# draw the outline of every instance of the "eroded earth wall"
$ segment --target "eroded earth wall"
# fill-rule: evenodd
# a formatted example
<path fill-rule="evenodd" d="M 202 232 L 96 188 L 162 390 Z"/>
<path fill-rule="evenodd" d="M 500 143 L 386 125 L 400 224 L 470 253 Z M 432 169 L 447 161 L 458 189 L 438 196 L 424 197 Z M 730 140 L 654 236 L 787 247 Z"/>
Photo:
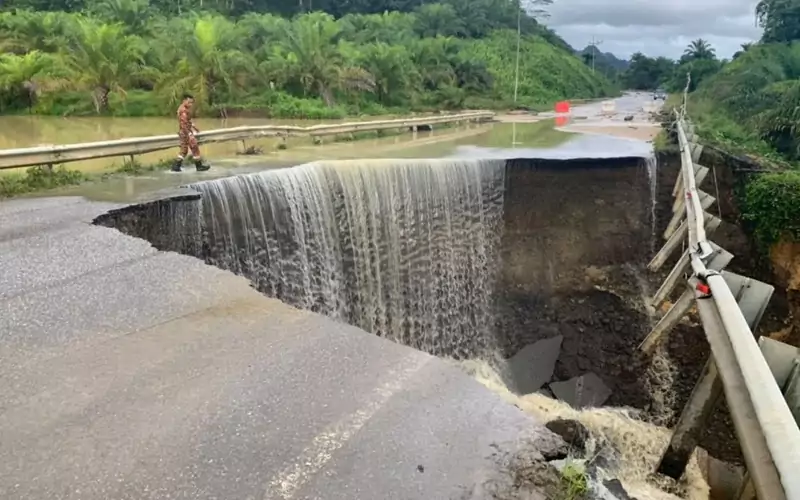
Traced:
<path fill-rule="evenodd" d="M 559 335 L 563 336 L 562 349 L 556 365 L 555 377 L 561 381 L 594 371 L 612 390 L 610 404 L 624 404 L 646 409 L 652 405 L 647 387 L 642 382 L 645 361 L 636 354 L 636 347 L 649 327 L 649 320 L 642 305 L 644 278 L 641 272 L 651 255 L 653 193 L 650 175 L 645 161 L 640 158 L 617 158 L 609 160 L 517 160 L 509 162 L 507 168 L 503 235 L 501 246 L 502 266 L 495 293 L 498 331 L 505 355 L 509 356 L 528 344 Z"/>

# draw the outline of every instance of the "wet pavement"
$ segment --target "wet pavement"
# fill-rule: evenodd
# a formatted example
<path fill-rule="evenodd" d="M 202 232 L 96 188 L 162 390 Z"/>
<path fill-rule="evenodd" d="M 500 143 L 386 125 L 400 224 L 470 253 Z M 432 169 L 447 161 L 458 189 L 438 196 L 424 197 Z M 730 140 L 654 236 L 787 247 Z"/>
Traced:
<path fill-rule="evenodd" d="M 532 453 L 550 453 L 563 444 L 538 423 L 445 361 L 318 315 L 293 308 L 255 292 L 248 281 L 193 258 L 154 249 L 149 243 L 91 223 L 94 217 L 120 205 L 65 197 L 6 201 L 0 207 L 0 399 L 0 499 L 13 499 L 316 498 L 410 499 L 459 497 L 485 478 L 504 472 L 491 456 L 528 447 Z M 537 440 L 535 445 L 519 441 L 524 435 Z"/>
<path fill-rule="evenodd" d="M 130 179 L 117 179 L 68 191 L 69 196 L 0 201 L 0 406 L 0 499 L 216 498 L 358 498 L 403 499 L 468 497 L 475 484 L 504 471 L 492 457 L 527 449 L 549 454 L 564 444 L 534 420 L 446 362 L 338 322 L 288 306 L 257 293 L 247 281 L 192 258 L 154 249 L 149 243 L 91 223 L 95 217 L 159 190 L 217 176 L 292 165 L 286 158 L 234 159 L 207 173 L 157 174 Z M 572 135 L 537 124 L 507 124 L 457 131 L 459 138 L 393 149 L 392 155 L 478 156 L 576 153 L 585 157 L 646 148 L 646 143 L 620 142 Z M 111 200 L 97 203 L 76 195 Z"/>

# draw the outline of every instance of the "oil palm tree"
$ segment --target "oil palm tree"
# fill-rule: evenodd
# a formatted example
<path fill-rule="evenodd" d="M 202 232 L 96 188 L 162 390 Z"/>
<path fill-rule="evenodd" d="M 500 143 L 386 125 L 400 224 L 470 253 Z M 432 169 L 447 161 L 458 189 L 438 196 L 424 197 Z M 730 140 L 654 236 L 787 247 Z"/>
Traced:
<path fill-rule="evenodd" d="M 8 54 L 0 54 L 0 91 L 22 96 L 26 99 L 29 111 L 33 106 L 39 93 L 51 89 L 57 85 L 57 81 L 52 74 L 54 64 L 53 59 L 50 55 L 37 51 L 31 51 L 24 55 Z"/>
<path fill-rule="evenodd" d="M 94 0 L 87 3 L 88 10 L 94 16 L 107 22 L 116 23 L 120 23 L 126 27 L 129 33 L 141 36 L 147 32 L 148 28 L 148 22 L 151 18 L 154 12 L 150 4 L 149 0 Z"/>
<path fill-rule="evenodd" d="M 357 90 L 370 92 L 375 89 L 374 77 L 367 71 L 345 58 L 338 42 L 341 29 L 331 15 L 315 12 L 298 17 L 286 30 L 283 44 L 273 47 L 265 68 L 267 73 L 279 82 L 299 85 L 305 93 L 317 94 L 328 106 L 335 105 L 335 92 Z"/>
<path fill-rule="evenodd" d="M 419 79 L 419 75 L 414 65 L 409 52 L 404 46 L 394 46 L 383 43 L 373 43 L 361 47 L 357 56 L 359 64 L 374 77 L 376 94 L 379 102 L 385 105 L 395 104 L 398 99 L 402 100 L 407 98 L 410 90 Z"/>
<path fill-rule="evenodd" d="M 0 52 L 23 54 L 31 50 L 39 50 L 45 52 L 55 52 L 62 46 L 64 38 L 74 29 L 74 16 L 65 12 L 40 12 L 25 10 L 14 12 L 0 12 Z"/>
<path fill-rule="evenodd" d="M 707 59 L 716 59 L 715 49 L 705 40 L 699 37 L 698 39 L 691 42 L 684 51 L 684 59 L 690 60 Z"/>
<path fill-rule="evenodd" d="M 91 91 L 95 108 L 98 114 L 109 110 L 109 93 L 115 92 L 125 95 L 127 85 L 144 67 L 144 48 L 142 40 L 137 36 L 125 34 L 125 26 L 118 24 L 106 24 L 85 18 L 78 21 L 76 32 L 68 40 L 65 48 L 62 52 L 62 58 L 74 87 L 78 89 Z"/>
<path fill-rule="evenodd" d="M 450 37 L 437 37 L 417 40 L 412 47 L 412 58 L 420 73 L 423 87 L 427 90 L 432 91 L 440 88 L 456 85 L 457 77 L 452 62 L 457 58 L 462 46 L 458 39 Z"/>
<path fill-rule="evenodd" d="M 740 45 L 741 49 L 733 54 L 732 59 L 733 60 L 734 60 L 740 57 L 745 53 L 752 48 L 753 44 L 751 43 L 745 43 Z"/>
<path fill-rule="evenodd" d="M 174 45 L 169 51 L 175 56 L 164 63 L 167 69 L 159 80 L 158 88 L 167 95 L 171 103 L 179 102 L 181 93 L 188 92 L 193 94 L 200 107 L 217 105 L 226 96 L 243 83 L 243 69 L 254 63 L 242 52 L 238 49 L 238 45 L 243 38 L 237 30 L 235 25 L 223 17 L 206 15 L 195 18 L 190 32 L 186 38 L 181 37 L 179 45 Z"/>

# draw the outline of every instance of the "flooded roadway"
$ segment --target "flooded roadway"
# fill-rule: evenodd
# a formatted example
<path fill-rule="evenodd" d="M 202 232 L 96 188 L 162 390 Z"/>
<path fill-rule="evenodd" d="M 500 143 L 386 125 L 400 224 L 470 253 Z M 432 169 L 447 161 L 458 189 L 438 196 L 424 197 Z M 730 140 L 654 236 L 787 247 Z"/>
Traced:
<path fill-rule="evenodd" d="M 263 149 L 264 153 L 256 156 L 236 155 L 241 146 L 235 142 L 203 146 L 204 153 L 215 167 L 211 172 L 198 173 L 188 168 L 183 173 L 155 172 L 146 175 L 118 177 L 44 193 L 38 196 L 69 195 L 100 201 L 137 201 L 159 190 L 181 186 L 191 182 L 247 173 L 267 169 L 288 167 L 316 160 L 369 158 L 410 158 L 473 157 L 496 158 L 530 157 L 555 159 L 576 158 L 605 158 L 627 156 L 648 156 L 652 150 L 651 140 L 660 130 L 659 125 L 653 122 L 653 114 L 663 102 L 655 102 L 649 93 L 631 93 L 615 100 L 582 104 L 574 107 L 564 126 L 555 127 L 553 112 L 534 115 L 506 115 L 500 117 L 501 122 L 481 125 L 472 124 L 423 132 L 349 142 L 332 142 L 315 146 L 306 138 L 292 138 L 286 150 L 279 150 L 275 139 L 248 141 L 248 145 Z M 146 164 L 174 156 L 174 151 L 163 151 L 137 157 L 137 161 Z M 108 122 L 105 132 L 116 138 L 124 129 L 125 120 Z M 102 169 L 121 164 L 122 158 L 96 160 Z M 202 126 L 235 126 L 246 124 L 239 120 L 223 123 L 210 121 Z M 166 129 L 164 124 L 154 120 L 155 131 L 160 134 Z M 608 102 L 613 102 L 613 112 L 607 112 Z M 634 115 L 634 121 L 623 121 L 629 115 Z M 81 169 L 93 162 L 80 162 Z M 98 165 L 89 165 L 91 171 Z M 243 120 L 250 124 L 254 120 Z M 80 140 L 90 140 L 88 136 Z"/>

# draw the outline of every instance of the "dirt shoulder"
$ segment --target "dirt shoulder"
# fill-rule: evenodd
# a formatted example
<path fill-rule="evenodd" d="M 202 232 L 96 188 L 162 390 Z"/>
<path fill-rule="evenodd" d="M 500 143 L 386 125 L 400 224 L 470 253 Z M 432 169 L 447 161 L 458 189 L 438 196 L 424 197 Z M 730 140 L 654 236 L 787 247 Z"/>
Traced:
<path fill-rule="evenodd" d="M 650 124 L 618 125 L 569 125 L 560 129 L 568 132 L 572 132 L 585 134 L 606 135 L 623 138 L 647 141 L 652 141 L 660 131 L 661 127 L 655 123 Z"/>

